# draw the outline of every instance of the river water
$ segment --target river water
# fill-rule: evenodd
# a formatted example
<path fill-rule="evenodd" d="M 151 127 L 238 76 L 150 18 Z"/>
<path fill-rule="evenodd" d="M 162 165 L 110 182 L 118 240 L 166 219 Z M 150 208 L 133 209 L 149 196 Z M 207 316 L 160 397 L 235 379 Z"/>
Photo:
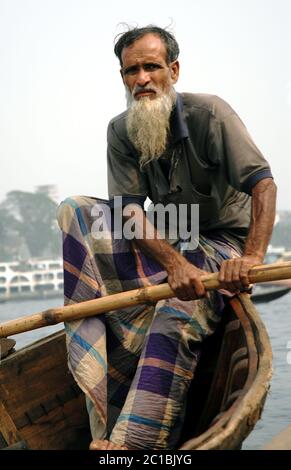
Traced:
<path fill-rule="evenodd" d="M 269 303 L 258 304 L 257 308 L 266 327 L 270 337 L 273 351 L 273 367 L 274 369 L 270 392 L 269 392 L 261 420 L 257 424 L 255 428 L 243 444 L 243 449 L 259 449 L 286 427 L 291 424 L 291 291 L 287 295 Z M 1 322 L 62 305 L 62 298 L 54 298 L 56 299 L 9 302 L 0 305 L 0 320 Z M 22 347 L 45 336 L 63 328 L 62 324 L 54 326 L 48 327 L 15 336 L 14 338 L 17 342 L 17 349 Z"/>

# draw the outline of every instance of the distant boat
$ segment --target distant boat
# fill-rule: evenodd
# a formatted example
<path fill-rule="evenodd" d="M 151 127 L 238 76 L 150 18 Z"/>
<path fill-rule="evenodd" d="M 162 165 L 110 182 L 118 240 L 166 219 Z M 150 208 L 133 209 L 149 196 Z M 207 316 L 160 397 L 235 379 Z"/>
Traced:
<path fill-rule="evenodd" d="M 63 296 L 63 262 L 61 258 L 54 259 L 44 258 L 34 258 L 24 261 L 0 262 L 0 302 L 16 300 L 47 298 Z"/>
<path fill-rule="evenodd" d="M 272 301 L 281 297 L 285 295 L 291 290 L 291 285 L 290 287 L 286 286 L 275 285 L 269 284 L 261 284 L 260 286 L 256 286 L 254 290 L 254 292 L 251 296 L 252 301 L 255 303 L 260 303 Z"/>

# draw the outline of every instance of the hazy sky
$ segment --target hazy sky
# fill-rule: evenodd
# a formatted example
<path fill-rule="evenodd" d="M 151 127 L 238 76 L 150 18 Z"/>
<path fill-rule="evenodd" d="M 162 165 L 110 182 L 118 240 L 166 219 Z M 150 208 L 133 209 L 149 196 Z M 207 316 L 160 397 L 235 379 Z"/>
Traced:
<path fill-rule="evenodd" d="M 124 88 L 119 75 L 119 64 L 113 52 L 114 37 L 124 29 L 118 24 L 124 22 L 141 26 L 152 23 L 165 27 L 170 23 L 180 45 L 181 77 L 175 89 L 181 91 L 217 94 L 229 102 L 242 118 L 258 146 L 270 162 L 279 189 L 278 208 L 291 210 L 291 0 L 176 0 L 139 2 L 130 0 L 117 1 L 83 0 L 0 0 L 0 146 L 1 172 L 0 201 L 11 189 L 34 190 L 35 186 L 43 184 L 57 184 L 60 199 L 75 193 L 107 197 L 106 176 L 106 130 L 108 121 L 125 108 Z"/>

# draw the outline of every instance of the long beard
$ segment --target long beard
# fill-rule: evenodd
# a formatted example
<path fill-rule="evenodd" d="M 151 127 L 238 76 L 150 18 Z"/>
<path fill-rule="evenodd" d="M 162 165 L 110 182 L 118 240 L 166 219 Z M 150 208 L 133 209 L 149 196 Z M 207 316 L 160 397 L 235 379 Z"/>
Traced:
<path fill-rule="evenodd" d="M 167 145 L 170 122 L 170 117 L 173 106 L 176 100 L 176 93 L 173 86 L 168 93 L 163 94 L 152 100 L 148 97 L 141 98 L 138 100 L 133 100 L 131 95 L 127 92 L 127 99 L 130 106 L 128 112 L 126 124 L 129 138 L 140 154 L 140 167 L 141 169 L 152 160 L 156 160 L 163 154 L 166 149 Z"/>

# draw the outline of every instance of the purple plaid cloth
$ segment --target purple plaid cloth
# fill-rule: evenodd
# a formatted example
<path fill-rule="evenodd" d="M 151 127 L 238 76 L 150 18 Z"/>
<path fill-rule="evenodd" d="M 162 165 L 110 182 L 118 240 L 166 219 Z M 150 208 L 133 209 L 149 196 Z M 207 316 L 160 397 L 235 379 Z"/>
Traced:
<path fill-rule="evenodd" d="M 117 444 L 125 444 L 128 448 L 145 449 L 173 449 L 179 437 L 186 395 L 199 357 L 199 343 L 214 331 L 219 320 L 224 305 L 222 293 L 213 290 L 203 299 L 185 302 L 176 298 L 160 301 L 154 306 L 140 305 L 81 320 L 66 323 L 68 363 L 75 379 L 86 395 L 91 431 L 93 439 L 103 439 L 108 438 Z M 110 211 L 106 211 L 107 201 L 86 197 L 77 196 L 67 199 L 60 205 L 58 219 L 63 235 L 65 305 L 123 291 L 164 282 L 167 274 L 159 264 L 144 255 L 134 243 L 123 239 L 116 241 L 112 235 Z M 221 235 L 200 238 L 198 248 L 185 254 L 190 261 L 200 268 L 210 272 L 216 272 L 223 260 L 240 255 L 239 250 L 232 241 Z M 92 233 L 92 208 L 95 214 L 101 211 L 107 214 L 104 230 L 106 237 L 97 240 Z"/>

